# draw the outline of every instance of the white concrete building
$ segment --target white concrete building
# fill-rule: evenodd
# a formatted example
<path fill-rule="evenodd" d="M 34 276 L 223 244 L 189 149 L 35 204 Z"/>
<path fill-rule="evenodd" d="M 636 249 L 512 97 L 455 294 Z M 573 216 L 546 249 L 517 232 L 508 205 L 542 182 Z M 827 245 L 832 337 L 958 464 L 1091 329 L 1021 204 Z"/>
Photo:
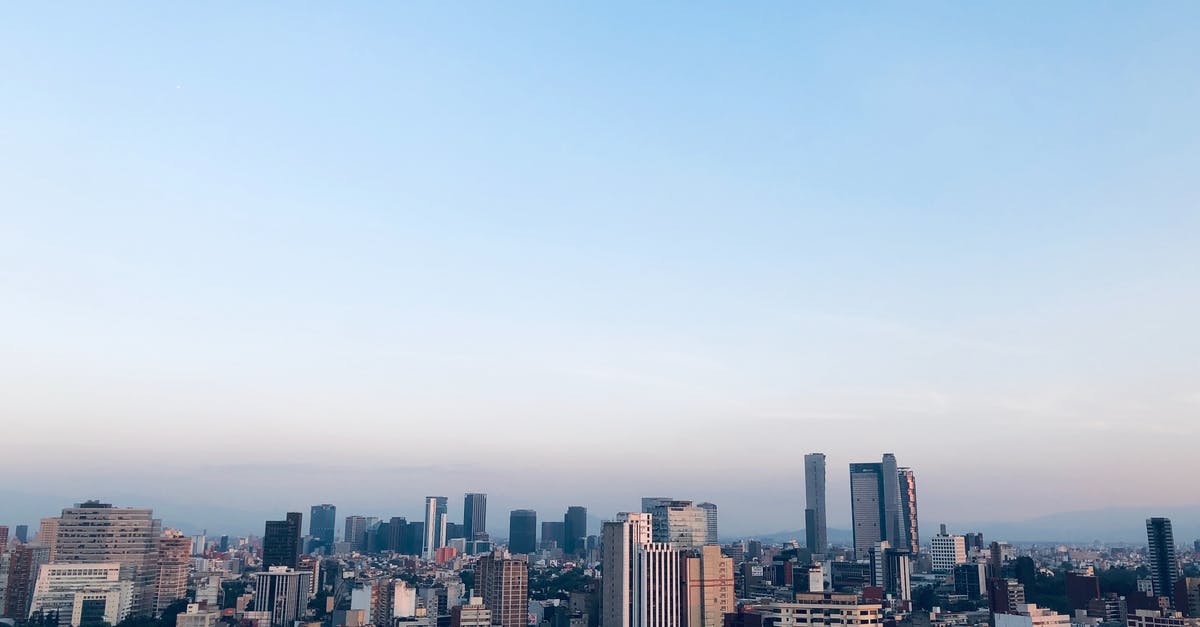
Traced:
<path fill-rule="evenodd" d="M 1070 627 L 1071 621 L 1070 616 L 1057 613 L 1049 609 L 1041 608 L 1034 604 L 1022 604 L 1017 606 L 1017 614 L 994 614 L 995 627 Z"/>
<path fill-rule="evenodd" d="M 104 621 L 114 625 L 129 615 L 132 609 L 134 588 L 131 579 L 133 568 L 116 563 L 100 563 L 96 564 L 45 564 L 41 567 L 34 588 L 30 612 L 58 612 L 60 625 L 78 625 L 85 615 L 88 619 L 102 617 Z"/>
<path fill-rule="evenodd" d="M 943 532 L 931 537 L 931 558 L 933 571 L 939 573 L 946 573 L 952 571 L 955 565 L 967 563 L 965 536 L 949 534 Z"/>

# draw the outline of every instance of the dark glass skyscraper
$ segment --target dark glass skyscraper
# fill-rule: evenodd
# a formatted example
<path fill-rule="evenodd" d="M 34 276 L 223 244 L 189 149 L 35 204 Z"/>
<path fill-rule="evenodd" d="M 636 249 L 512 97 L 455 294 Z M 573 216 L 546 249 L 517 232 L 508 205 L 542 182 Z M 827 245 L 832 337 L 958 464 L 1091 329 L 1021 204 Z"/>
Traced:
<path fill-rule="evenodd" d="M 266 521 L 263 539 L 263 570 L 268 569 L 273 566 L 286 566 L 294 569 L 298 563 L 298 558 L 301 553 L 301 544 L 302 514 L 298 512 L 288 512 L 284 521 Z"/>
<path fill-rule="evenodd" d="M 1151 576 L 1153 592 L 1156 597 L 1167 596 L 1170 600 L 1174 595 L 1175 582 L 1179 579 L 1179 571 L 1175 545 L 1170 518 L 1155 517 L 1146 520 Z"/>
<path fill-rule="evenodd" d="M 534 510 L 524 509 L 520 510 L 514 510 L 510 513 L 509 548 L 510 553 L 521 553 L 528 554 L 536 552 L 537 515 Z"/>
<path fill-rule="evenodd" d="M 336 507 L 330 503 L 311 506 L 309 535 L 313 538 L 314 545 L 328 547 L 333 545 L 336 520 Z"/>
<path fill-rule="evenodd" d="M 464 499 L 464 513 L 463 524 L 464 530 L 463 537 L 469 541 L 476 539 L 477 534 L 486 534 L 486 501 L 487 495 L 482 493 L 466 493 Z"/>
<path fill-rule="evenodd" d="M 587 508 L 582 506 L 570 506 L 564 517 L 564 528 L 563 549 L 565 554 L 574 555 L 586 548 L 587 526 Z"/>

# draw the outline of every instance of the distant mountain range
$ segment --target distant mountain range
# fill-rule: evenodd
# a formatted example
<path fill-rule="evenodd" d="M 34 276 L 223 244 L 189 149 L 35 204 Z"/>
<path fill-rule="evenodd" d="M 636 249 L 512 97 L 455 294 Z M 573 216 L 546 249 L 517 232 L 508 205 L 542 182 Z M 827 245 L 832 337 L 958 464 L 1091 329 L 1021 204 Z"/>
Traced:
<path fill-rule="evenodd" d="M 947 522 L 948 529 L 953 533 L 982 532 L 986 541 L 999 540 L 1017 543 L 1069 543 L 1078 544 L 1092 542 L 1146 544 L 1145 518 L 1163 516 L 1172 519 L 1173 534 L 1177 543 L 1190 545 L 1193 540 L 1200 539 L 1200 505 L 1193 506 L 1149 507 L 1118 507 L 1051 514 L 1019 521 L 993 522 Z M 771 543 L 785 542 L 794 539 L 803 544 L 805 537 L 804 529 L 745 536 L 730 539 L 756 539 Z M 852 542 L 851 530 L 830 528 L 828 532 L 829 542 L 847 544 Z M 939 522 L 926 521 L 920 530 L 923 541 L 937 533 Z"/>

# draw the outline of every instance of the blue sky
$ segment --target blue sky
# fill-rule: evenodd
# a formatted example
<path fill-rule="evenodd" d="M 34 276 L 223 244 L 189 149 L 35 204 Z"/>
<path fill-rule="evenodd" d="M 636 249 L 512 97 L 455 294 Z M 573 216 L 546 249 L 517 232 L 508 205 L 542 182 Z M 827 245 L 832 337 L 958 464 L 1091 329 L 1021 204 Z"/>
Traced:
<path fill-rule="evenodd" d="M 0 31 L 0 393 L 8 451 L 0 466 L 22 477 L 38 459 L 53 462 L 39 482 L 66 499 L 112 494 L 285 509 L 329 500 L 375 514 L 416 514 L 425 493 L 492 492 L 494 510 L 529 506 L 552 513 L 579 502 L 600 513 L 632 508 L 644 493 L 718 502 L 727 531 L 769 531 L 802 525 L 801 454 L 818 449 L 829 454 L 831 516 L 846 520 L 844 464 L 892 451 L 917 470 L 925 521 L 1010 519 L 1101 505 L 1193 505 L 1195 499 L 1149 481 L 1165 468 L 1189 463 L 1200 428 L 1197 171 L 1200 167 L 1200 11 L 1194 3 L 662 3 L 262 4 L 13 6 Z M 977 498 L 999 471 L 1013 479 L 998 498 Z M 253 498 L 212 494 L 236 480 Z"/>

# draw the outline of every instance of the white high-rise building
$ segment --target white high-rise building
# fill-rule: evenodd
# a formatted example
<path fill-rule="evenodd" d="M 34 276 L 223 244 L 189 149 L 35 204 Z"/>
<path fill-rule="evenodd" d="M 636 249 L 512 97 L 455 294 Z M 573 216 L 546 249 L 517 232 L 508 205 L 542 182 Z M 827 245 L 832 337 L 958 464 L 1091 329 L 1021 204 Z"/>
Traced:
<path fill-rule="evenodd" d="M 638 546 L 635 555 L 635 570 L 633 579 L 634 627 L 679 627 L 681 610 L 680 595 L 680 550 L 669 543 L 652 542 Z"/>
<path fill-rule="evenodd" d="M 40 569 L 34 589 L 30 612 L 58 612 L 59 625 L 78 626 L 85 617 L 90 620 L 99 619 L 115 625 L 130 614 L 133 600 L 134 588 L 131 576 L 135 573 L 132 566 L 112 562 L 93 564 L 44 564 Z"/>
<path fill-rule="evenodd" d="M 967 558 L 965 540 L 965 536 L 946 533 L 944 524 L 940 533 L 931 538 L 931 558 L 933 571 L 939 573 L 950 572 L 957 564 L 966 564 Z"/>
<path fill-rule="evenodd" d="M 255 573 L 256 580 L 255 605 L 257 611 L 266 612 L 271 627 L 291 627 L 294 622 L 305 615 L 309 598 L 309 593 L 312 588 L 311 581 L 312 571 L 297 570 L 282 566 L 270 567 L 268 572 Z"/>
<path fill-rule="evenodd" d="M 427 496 L 425 506 L 424 536 L 422 550 L 422 557 L 427 560 L 432 560 L 437 549 L 445 545 L 446 538 L 447 510 L 448 498 L 443 496 Z"/>

